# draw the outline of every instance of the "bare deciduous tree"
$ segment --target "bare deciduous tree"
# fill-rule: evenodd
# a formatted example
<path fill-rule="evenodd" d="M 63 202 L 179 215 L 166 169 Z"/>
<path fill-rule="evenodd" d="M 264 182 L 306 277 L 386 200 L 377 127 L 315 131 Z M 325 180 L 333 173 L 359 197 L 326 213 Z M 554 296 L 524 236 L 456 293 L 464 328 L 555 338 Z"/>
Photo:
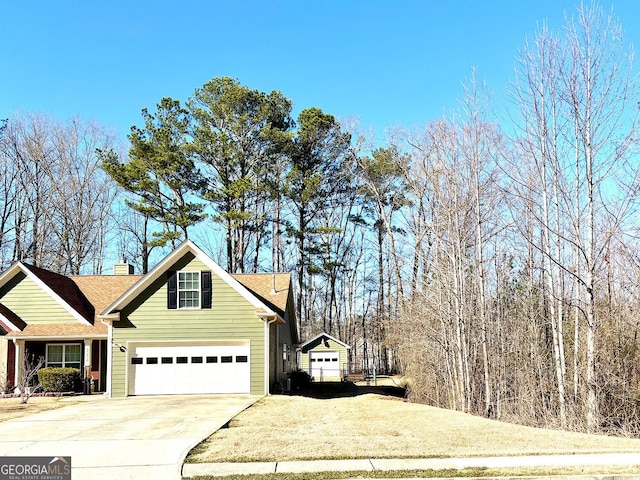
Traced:
<path fill-rule="evenodd" d="M 22 365 L 20 366 L 17 386 L 22 404 L 26 404 L 30 398 L 40 390 L 37 374 L 39 369 L 43 367 L 45 363 L 44 357 L 39 357 L 24 355 Z"/>
<path fill-rule="evenodd" d="M 567 16 L 565 37 L 559 39 L 543 27 L 535 38 L 535 44 L 523 50 L 515 91 L 522 118 L 520 142 L 527 161 L 539 178 L 538 218 L 541 234 L 542 269 L 546 287 L 557 377 L 558 401 L 562 423 L 567 424 L 567 387 L 564 324 L 566 307 L 572 304 L 574 326 L 573 347 L 573 411 L 577 413 L 584 403 L 584 419 L 589 430 L 594 430 L 600 422 L 598 391 L 597 333 L 599 329 L 598 298 L 606 298 L 606 287 L 597 273 L 606 270 L 606 247 L 625 224 L 636 195 L 636 174 L 628 166 L 636 135 L 637 111 L 634 98 L 636 87 L 630 71 L 632 55 L 623 46 L 620 28 L 612 14 L 605 14 L 600 6 L 593 4 L 579 6 L 575 17 Z M 580 398 L 581 358 L 584 358 L 585 398 Z M 573 298 L 568 298 L 564 288 L 568 280 L 573 281 Z M 580 322 L 585 324 L 585 349 L 581 351 Z"/>

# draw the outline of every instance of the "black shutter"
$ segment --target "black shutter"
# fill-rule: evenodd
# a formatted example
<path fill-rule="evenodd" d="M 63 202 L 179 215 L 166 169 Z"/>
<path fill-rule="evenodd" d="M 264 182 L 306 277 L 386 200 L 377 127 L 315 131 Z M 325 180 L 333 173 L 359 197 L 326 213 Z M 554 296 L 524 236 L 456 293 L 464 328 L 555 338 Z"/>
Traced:
<path fill-rule="evenodd" d="M 201 292 L 202 308 L 212 308 L 212 292 L 211 271 L 201 271 Z"/>
<path fill-rule="evenodd" d="M 177 309 L 177 275 L 176 271 L 167 271 L 167 308 L 170 309 Z"/>

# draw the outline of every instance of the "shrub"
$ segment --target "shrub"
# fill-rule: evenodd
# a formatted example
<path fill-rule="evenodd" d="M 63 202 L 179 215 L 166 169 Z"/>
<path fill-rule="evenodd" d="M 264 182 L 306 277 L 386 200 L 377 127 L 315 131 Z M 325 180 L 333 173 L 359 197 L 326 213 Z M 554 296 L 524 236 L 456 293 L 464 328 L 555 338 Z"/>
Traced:
<path fill-rule="evenodd" d="M 292 385 L 291 386 L 292 390 L 299 390 L 308 386 L 311 382 L 311 377 L 307 371 L 301 370 L 297 370 L 292 372 L 290 376 Z"/>
<path fill-rule="evenodd" d="M 61 392 L 80 391 L 82 387 L 82 377 L 79 369 L 71 368 L 48 367 L 38 370 L 38 380 L 43 391 L 48 392 Z"/>

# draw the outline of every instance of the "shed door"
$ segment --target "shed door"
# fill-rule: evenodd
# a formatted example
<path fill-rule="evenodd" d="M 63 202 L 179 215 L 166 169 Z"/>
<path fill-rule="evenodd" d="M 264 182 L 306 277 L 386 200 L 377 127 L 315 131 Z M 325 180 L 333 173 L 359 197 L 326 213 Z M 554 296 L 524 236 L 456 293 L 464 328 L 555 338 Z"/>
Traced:
<path fill-rule="evenodd" d="M 322 381 L 330 377 L 332 380 L 340 378 L 339 351 L 310 351 L 309 356 L 311 375 L 315 381 Z"/>
<path fill-rule="evenodd" d="M 250 393 L 250 348 L 247 340 L 246 344 L 236 345 L 197 345 L 173 344 L 132 346 L 129 361 L 128 395 L 179 394 L 235 393 Z"/>

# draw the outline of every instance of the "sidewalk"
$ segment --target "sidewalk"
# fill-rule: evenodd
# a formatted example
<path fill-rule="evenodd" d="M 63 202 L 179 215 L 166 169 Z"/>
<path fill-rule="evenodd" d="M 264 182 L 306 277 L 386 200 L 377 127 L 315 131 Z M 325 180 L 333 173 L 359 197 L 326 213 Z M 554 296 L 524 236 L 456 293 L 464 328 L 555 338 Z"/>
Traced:
<path fill-rule="evenodd" d="M 222 476 L 243 474 L 296 473 L 319 472 L 327 471 L 336 472 L 361 471 L 432 470 L 478 468 L 560 467 L 601 466 L 638 466 L 638 475 L 607 475 L 607 478 L 628 479 L 635 478 L 640 479 L 640 454 L 588 454 L 586 455 L 552 455 L 505 457 L 442 458 L 426 459 L 378 459 L 332 460 L 239 463 L 214 463 L 184 464 L 182 472 L 183 478 L 208 475 L 213 476 Z M 599 478 L 592 475 L 585 478 Z"/>

